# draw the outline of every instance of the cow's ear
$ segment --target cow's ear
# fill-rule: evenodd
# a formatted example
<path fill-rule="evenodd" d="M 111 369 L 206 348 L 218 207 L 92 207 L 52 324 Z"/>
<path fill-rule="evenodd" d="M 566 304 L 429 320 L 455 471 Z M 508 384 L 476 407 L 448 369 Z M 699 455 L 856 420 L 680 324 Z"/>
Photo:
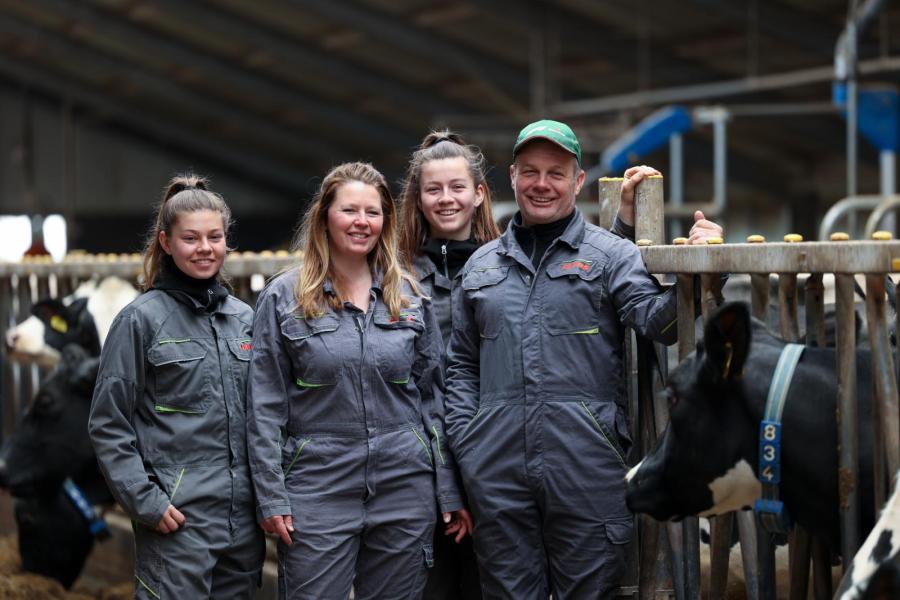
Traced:
<path fill-rule="evenodd" d="M 704 342 L 707 363 L 715 381 L 719 382 L 730 381 L 740 377 L 750 347 L 751 335 L 751 323 L 750 314 L 745 303 L 733 302 L 722 305 L 711 317 L 705 327 Z"/>
<path fill-rule="evenodd" d="M 32 304 L 30 311 L 32 315 L 33 315 L 43 322 L 48 323 L 54 315 L 59 315 L 65 312 L 65 307 L 59 299 L 45 299 Z"/>
<path fill-rule="evenodd" d="M 68 305 L 66 307 L 67 316 L 70 322 L 76 322 L 81 313 L 85 311 L 88 303 L 88 298 L 82 297 L 74 300 Z"/>

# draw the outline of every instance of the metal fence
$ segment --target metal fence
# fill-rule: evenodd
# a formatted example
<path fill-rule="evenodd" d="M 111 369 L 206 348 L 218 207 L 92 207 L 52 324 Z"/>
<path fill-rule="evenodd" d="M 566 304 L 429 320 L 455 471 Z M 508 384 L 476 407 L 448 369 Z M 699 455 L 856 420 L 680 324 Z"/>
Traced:
<path fill-rule="evenodd" d="M 32 305 L 42 298 L 62 298 L 73 292 L 79 284 L 89 279 L 116 276 L 136 284 L 141 270 L 141 256 L 136 254 L 71 255 L 61 263 L 53 263 L 49 257 L 29 257 L 18 263 L 0 263 L 0 328 L 4 333 L 11 326 L 29 316 Z M 226 259 L 225 270 L 235 295 L 252 306 L 265 279 L 299 262 L 298 256 L 283 252 L 233 253 Z M 44 375 L 43 369 L 33 365 L 22 365 L 11 362 L 4 354 L 0 379 L 2 395 L 0 410 L 0 434 L 5 438 L 15 425 L 18 416 L 31 399 Z"/>
<path fill-rule="evenodd" d="M 836 289 L 836 369 L 838 377 L 839 461 L 842 566 L 846 567 L 861 543 L 858 519 L 858 409 L 855 395 L 856 361 L 854 274 L 865 276 L 866 320 L 872 353 L 875 425 L 875 508 L 879 511 L 889 493 L 885 485 L 900 466 L 900 418 L 898 414 L 897 367 L 890 345 L 885 301 L 887 294 L 899 295 L 900 286 L 888 287 L 886 274 L 900 271 L 900 241 L 852 241 L 749 243 L 695 246 L 665 244 L 664 232 L 662 178 L 653 178 L 640 185 L 636 197 L 636 237 L 649 272 L 674 275 L 678 282 L 679 361 L 695 349 L 695 313 L 694 277 L 701 278 L 701 312 L 705 320 L 718 303 L 721 274 L 750 274 L 752 315 L 766 322 L 770 303 L 777 301 L 780 335 L 787 341 L 799 341 L 798 285 L 804 286 L 806 344 L 823 345 L 825 334 L 823 276 L 834 273 Z M 654 598 L 669 591 L 677 598 L 700 598 L 697 519 L 666 525 L 663 532 L 654 520 L 640 516 L 635 597 Z M 631 418 L 634 438 L 645 453 L 668 422 L 668 408 L 655 392 L 660 386 L 653 373 L 652 348 L 639 344 L 634 352 L 637 371 Z M 753 514 L 743 510 L 737 517 L 748 598 L 774 598 L 774 560 L 770 537 L 759 532 Z M 810 554 L 814 565 L 813 581 L 815 598 L 831 598 L 831 564 L 826 547 L 796 527 L 790 538 L 791 558 L 790 598 L 807 598 Z M 709 582 L 711 599 L 725 597 L 729 545 L 735 516 L 729 515 L 713 519 Z M 615 214 L 621 179 L 601 180 L 601 203 L 609 207 L 606 218 Z M 777 275 L 777 299 L 770 297 L 770 278 Z M 656 549 L 661 542 L 668 546 L 661 559 Z"/>

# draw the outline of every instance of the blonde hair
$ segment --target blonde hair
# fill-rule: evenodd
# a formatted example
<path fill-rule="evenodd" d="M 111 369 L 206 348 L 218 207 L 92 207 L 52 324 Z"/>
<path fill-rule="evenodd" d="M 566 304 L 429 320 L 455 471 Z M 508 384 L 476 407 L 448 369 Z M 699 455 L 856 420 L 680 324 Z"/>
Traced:
<path fill-rule="evenodd" d="M 340 280 L 333 271 L 327 234 L 328 211 L 341 187 L 349 182 L 358 182 L 374 187 L 380 196 L 383 219 L 382 230 L 375 247 L 367 257 L 371 270 L 382 273 L 382 285 L 383 299 L 393 317 L 398 317 L 402 307 L 409 306 L 409 299 L 402 294 L 402 283 L 404 279 L 409 283 L 414 293 L 418 294 L 418 288 L 413 280 L 404 272 L 398 259 L 396 214 L 393 197 L 383 176 L 370 163 L 352 162 L 336 166 L 325 176 L 303 220 L 293 243 L 293 249 L 302 251 L 303 257 L 294 291 L 297 307 L 306 315 L 320 314 L 329 303 L 335 310 L 339 310 L 347 298 Z M 330 277 L 335 293 L 334 297 L 327 295 L 324 290 L 325 279 Z"/>
<path fill-rule="evenodd" d="M 486 161 L 480 149 L 473 145 L 467 145 L 460 135 L 446 129 L 431 132 L 424 138 L 419 147 L 411 156 L 401 196 L 399 246 L 404 263 L 409 265 L 430 235 L 430 227 L 419 204 L 422 168 L 425 163 L 434 160 L 460 157 L 464 159 L 475 186 L 482 185 L 484 192 L 484 200 L 473 212 L 471 235 L 479 245 L 499 237 L 500 231 L 493 219 L 490 189 L 486 181 Z"/>
<path fill-rule="evenodd" d="M 208 179 L 192 173 L 185 173 L 172 178 L 165 188 L 155 222 L 148 233 L 143 252 L 143 262 L 141 287 L 144 292 L 152 287 L 159 274 L 165 253 L 159 241 L 159 232 L 164 232 L 169 236 L 179 216 L 184 213 L 205 210 L 209 210 L 219 213 L 222 218 L 224 231 L 226 238 L 232 223 L 231 212 L 221 195 L 208 190 Z M 220 272 L 216 277 L 221 281 L 226 282 L 224 274 Z"/>

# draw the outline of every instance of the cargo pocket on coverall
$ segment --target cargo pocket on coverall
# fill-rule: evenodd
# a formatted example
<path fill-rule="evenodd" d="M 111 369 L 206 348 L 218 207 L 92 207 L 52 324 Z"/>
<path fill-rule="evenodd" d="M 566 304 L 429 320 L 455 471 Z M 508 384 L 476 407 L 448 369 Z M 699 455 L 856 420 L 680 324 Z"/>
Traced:
<path fill-rule="evenodd" d="M 133 522 L 133 530 L 135 538 L 135 566 L 134 597 L 140 600 L 160 600 L 160 576 L 162 569 L 162 562 L 156 538 L 158 534 L 150 527 Z"/>
<path fill-rule="evenodd" d="M 595 429 L 604 440 L 609 447 L 615 454 L 624 470 L 629 470 L 625 458 L 626 452 L 620 444 L 617 434 L 611 431 L 595 413 L 590 407 L 587 402 L 580 402 L 582 408 L 593 424 Z"/>
<path fill-rule="evenodd" d="M 211 403 L 207 370 L 202 367 L 208 350 L 198 341 L 187 338 L 158 340 L 148 352 L 147 358 L 152 367 L 152 377 L 156 411 L 160 413 L 168 412 L 190 414 L 201 414 L 206 412 Z"/>
<path fill-rule="evenodd" d="M 282 336 L 287 339 L 286 343 L 291 350 L 289 354 L 294 367 L 295 384 L 302 389 L 311 389 L 336 385 L 342 368 L 340 357 L 334 355 L 332 348 L 334 341 L 329 334 L 339 329 L 340 319 L 334 314 L 327 313 L 317 317 L 305 318 L 301 315 L 290 315 L 280 325 Z"/>

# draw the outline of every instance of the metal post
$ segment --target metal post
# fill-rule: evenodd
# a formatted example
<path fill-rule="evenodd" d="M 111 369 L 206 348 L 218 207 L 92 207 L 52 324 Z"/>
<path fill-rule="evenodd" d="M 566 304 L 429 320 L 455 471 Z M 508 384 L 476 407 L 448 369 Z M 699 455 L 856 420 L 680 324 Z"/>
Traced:
<path fill-rule="evenodd" d="M 718 210 L 718 214 L 724 214 L 726 202 L 727 143 L 727 114 L 723 111 L 715 120 L 713 125 L 714 133 L 714 202 Z"/>
<path fill-rule="evenodd" d="M 847 569 L 859 546 L 859 476 L 858 459 L 859 453 L 858 420 L 858 407 L 856 397 L 856 343 L 854 295 L 854 280 L 852 274 L 835 274 L 836 296 L 836 335 L 838 390 L 838 424 L 839 469 L 838 473 L 841 528 L 841 548 L 843 571 Z"/>
<path fill-rule="evenodd" d="M 680 535 L 682 542 L 680 549 L 673 541 L 673 572 L 679 567 L 682 571 L 686 598 L 693 600 L 699 599 L 700 591 L 699 538 L 699 523 L 697 517 L 687 517 L 682 521 Z M 695 322 L 694 275 L 680 273 L 677 277 L 678 351 L 679 360 L 686 358 L 695 348 Z M 673 523 L 669 529 L 671 539 L 672 530 L 679 526 Z M 681 564 L 677 564 L 680 556 Z"/>
<path fill-rule="evenodd" d="M 683 136 L 680 134 L 673 134 L 669 140 L 670 157 L 669 180 L 669 201 L 671 206 L 675 207 L 683 205 L 684 201 L 683 178 L 683 172 L 684 168 L 683 159 Z M 682 236 L 683 227 L 680 218 L 674 217 L 670 224 L 670 236 L 674 238 Z"/>
<path fill-rule="evenodd" d="M 652 244 L 660 245 L 665 244 L 664 228 L 663 177 L 659 176 L 646 177 L 635 189 L 635 240 L 651 240 Z"/>

